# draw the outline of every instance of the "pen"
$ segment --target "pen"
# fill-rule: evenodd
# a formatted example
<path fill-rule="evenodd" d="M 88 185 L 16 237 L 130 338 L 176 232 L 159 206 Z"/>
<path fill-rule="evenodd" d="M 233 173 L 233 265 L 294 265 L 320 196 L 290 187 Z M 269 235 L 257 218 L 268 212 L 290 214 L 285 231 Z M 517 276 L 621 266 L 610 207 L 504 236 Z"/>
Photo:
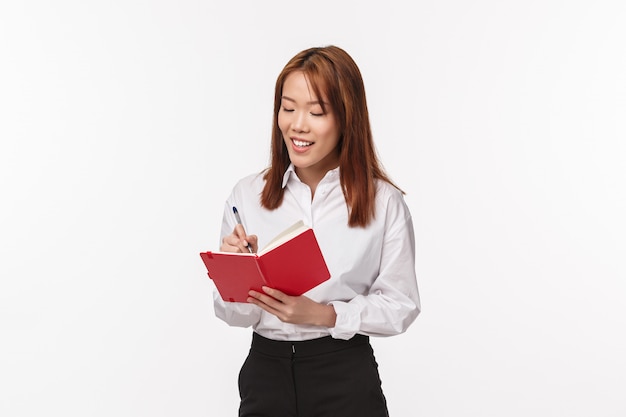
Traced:
<path fill-rule="evenodd" d="M 232 208 L 238 224 L 242 224 L 243 227 L 243 224 L 239 215 L 237 208 L 234 205 L 233 208 Z M 250 251 L 248 252 L 253 253 L 251 246 L 247 243 L 246 244 L 246 248 Z"/>

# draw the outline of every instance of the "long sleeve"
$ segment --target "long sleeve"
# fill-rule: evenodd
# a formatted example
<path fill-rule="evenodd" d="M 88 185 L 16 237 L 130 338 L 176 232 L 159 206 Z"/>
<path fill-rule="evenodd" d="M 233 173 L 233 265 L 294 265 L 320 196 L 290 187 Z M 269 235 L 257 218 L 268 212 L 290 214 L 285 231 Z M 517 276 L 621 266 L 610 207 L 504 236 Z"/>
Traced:
<path fill-rule="evenodd" d="M 415 271 L 415 243 L 413 225 L 409 211 L 403 201 L 390 202 L 386 206 L 384 232 L 380 254 L 380 265 L 378 274 L 366 294 L 357 295 L 349 301 L 334 301 L 330 303 L 335 307 L 337 317 L 336 326 L 329 331 L 334 338 L 348 339 L 357 333 L 373 336 L 390 336 L 404 332 L 419 314 L 421 309 Z"/>
<path fill-rule="evenodd" d="M 240 327 L 249 327 L 255 325 L 259 320 L 261 314 L 259 308 L 252 304 L 227 302 L 222 300 L 216 289 L 213 294 L 214 302 L 214 310 L 217 317 L 231 326 Z"/>

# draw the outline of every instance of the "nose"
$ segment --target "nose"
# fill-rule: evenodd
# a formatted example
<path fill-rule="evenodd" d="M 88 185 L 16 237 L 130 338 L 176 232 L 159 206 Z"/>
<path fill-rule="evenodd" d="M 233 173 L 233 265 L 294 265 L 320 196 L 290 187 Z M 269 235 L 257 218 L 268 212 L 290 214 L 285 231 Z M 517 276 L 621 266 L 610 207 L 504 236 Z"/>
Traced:
<path fill-rule="evenodd" d="M 306 130 L 307 123 L 306 122 L 306 112 L 295 112 L 294 117 L 292 120 L 291 128 L 295 131 L 298 132 L 302 132 Z"/>

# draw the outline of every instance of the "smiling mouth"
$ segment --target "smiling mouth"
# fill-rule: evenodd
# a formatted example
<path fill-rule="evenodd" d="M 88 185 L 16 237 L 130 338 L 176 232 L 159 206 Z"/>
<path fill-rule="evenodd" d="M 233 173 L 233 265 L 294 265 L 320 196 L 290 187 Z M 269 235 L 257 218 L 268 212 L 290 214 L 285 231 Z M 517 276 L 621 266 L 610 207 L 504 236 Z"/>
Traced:
<path fill-rule="evenodd" d="M 292 143 L 293 142 L 295 146 L 300 147 L 307 147 L 312 145 L 314 143 L 295 139 L 292 139 Z"/>

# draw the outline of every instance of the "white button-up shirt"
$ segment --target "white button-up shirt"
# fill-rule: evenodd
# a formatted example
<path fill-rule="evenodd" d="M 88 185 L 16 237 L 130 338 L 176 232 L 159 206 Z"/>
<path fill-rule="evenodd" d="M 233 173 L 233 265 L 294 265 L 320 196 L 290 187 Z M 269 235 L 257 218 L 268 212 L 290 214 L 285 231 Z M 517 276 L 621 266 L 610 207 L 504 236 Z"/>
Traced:
<path fill-rule="evenodd" d="M 267 210 L 260 205 L 260 195 L 264 185 L 262 174 L 249 175 L 238 182 L 226 202 L 220 239 L 231 233 L 237 223 L 231 207 L 237 207 L 247 234 L 257 234 L 259 248 L 263 248 L 272 238 L 300 219 L 313 228 L 331 275 L 330 279 L 304 294 L 316 302 L 334 305 L 337 317 L 334 328 L 283 323 L 275 316 L 252 304 L 224 302 L 214 290 L 214 305 L 216 316 L 232 326 L 251 327 L 260 335 L 275 340 L 306 340 L 330 335 L 339 339 L 349 339 L 357 333 L 372 336 L 389 336 L 404 332 L 421 311 L 415 271 L 415 242 L 411 215 L 400 191 L 384 181 L 377 181 L 375 217 L 365 228 L 348 226 L 348 208 L 340 185 L 339 168 L 329 171 L 318 185 L 313 200 L 310 188 L 299 180 L 291 165 L 284 175 L 283 184 L 285 192 L 281 206 L 274 210 Z"/>

